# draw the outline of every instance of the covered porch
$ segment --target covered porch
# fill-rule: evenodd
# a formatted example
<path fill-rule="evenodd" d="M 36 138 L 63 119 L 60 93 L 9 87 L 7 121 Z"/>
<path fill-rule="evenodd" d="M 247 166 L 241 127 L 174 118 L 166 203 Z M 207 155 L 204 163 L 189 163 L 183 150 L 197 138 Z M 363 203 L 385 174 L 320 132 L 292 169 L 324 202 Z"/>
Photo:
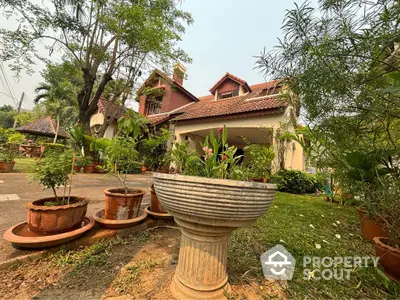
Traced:
<path fill-rule="evenodd" d="M 243 154 L 243 149 L 248 143 L 255 144 L 262 144 L 268 147 L 272 147 L 275 153 L 275 157 L 272 168 L 276 171 L 283 168 L 300 170 L 304 171 L 306 164 L 302 146 L 295 141 L 280 140 L 279 135 L 285 131 L 281 127 L 282 118 L 271 116 L 261 116 L 243 119 L 235 119 L 216 121 L 202 121 L 178 122 L 172 125 L 174 130 L 176 142 L 188 141 L 189 147 L 194 150 L 196 150 L 199 154 L 203 154 L 201 144 L 211 131 L 217 136 L 220 134 L 218 129 L 226 125 L 228 132 L 228 145 L 234 145 L 239 149 L 237 154 Z M 248 159 L 246 156 L 244 159 Z"/>

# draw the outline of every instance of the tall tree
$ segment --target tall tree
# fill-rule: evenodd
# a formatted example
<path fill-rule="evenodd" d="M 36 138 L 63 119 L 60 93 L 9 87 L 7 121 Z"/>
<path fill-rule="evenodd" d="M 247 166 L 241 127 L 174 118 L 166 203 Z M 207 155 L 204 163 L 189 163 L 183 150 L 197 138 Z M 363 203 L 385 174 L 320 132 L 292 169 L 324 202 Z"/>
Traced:
<path fill-rule="evenodd" d="M 12 60 L 11 66 L 17 73 L 23 69 L 30 71 L 35 58 L 49 61 L 37 49 L 38 42 L 45 41 L 53 43 L 49 48 L 49 54 L 60 48 L 70 57 L 74 59 L 82 72 L 83 85 L 77 95 L 80 120 L 88 130 L 90 117 L 97 110 L 97 104 L 107 85 L 113 80 L 124 78 L 127 86 L 133 86 L 142 70 L 147 67 L 156 65 L 166 69 L 173 62 L 177 60 L 189 62 L 187 54 L 176 46 L 185 30 L 185 24 L 190 24 L 192 20 L 190 14 L 178 9 L 175 0 L 128 0 L 122 1 L 114 0 L 70 2 L 79 4 L 80 18 L 77 18 L 68 5 L 68 1 L 50 0 L 47 7 L 34 1 L 0 0 L 0 7 L 5 13 L 7 17 L 13 16 L 21 22 L 16 30 L 0 29 L 0 38 L 2 45 L 0 53 L 1 60 Z"/>
<path fill-rule="evenodd" d="M 379 155 L 383 153 L 390 158 L 391 169 L 398 173 L 399 168 L 395 166 L 400 154 L 400 70 L 400 54 L 399 50 L 400 34 L 400 3 L 394 0 L 373 2 L 361 0 L 321 0 L 317 9 L 311 6 L 308 2 L 287 11 L 282 28 L 284 37 L 274 49 L 262 52 L 258 58 L 257 65 L 265 75 L 283 79 L 301 102 L 303 119 L 310 125 L 311 132 L 334 159 L 336 166 L 347 166 L 346 155 L 353 150 L 368 154 Z"/>

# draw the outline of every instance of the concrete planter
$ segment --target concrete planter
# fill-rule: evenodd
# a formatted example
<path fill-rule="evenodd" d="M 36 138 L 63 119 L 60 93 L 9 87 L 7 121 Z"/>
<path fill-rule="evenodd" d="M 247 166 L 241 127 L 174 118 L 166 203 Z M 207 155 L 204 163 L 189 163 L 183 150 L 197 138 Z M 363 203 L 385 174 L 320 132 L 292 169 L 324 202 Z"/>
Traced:
<path fill-rule="evenodd" d="M 176 299 L 226 299 L 226 295 L 230 290 L 226 268 L 227 260 L 227 251 L 229 235 L 236 228 L 250 224 L 266 213 L 274 197 L 276 185 L 260 183 L 206 178 L 171 174 L 153 173 L 153 179 L 156 193 L 161 203 L 181 227 L 182 233 L 178 266 L 171 285 L 171 290 Z"/>

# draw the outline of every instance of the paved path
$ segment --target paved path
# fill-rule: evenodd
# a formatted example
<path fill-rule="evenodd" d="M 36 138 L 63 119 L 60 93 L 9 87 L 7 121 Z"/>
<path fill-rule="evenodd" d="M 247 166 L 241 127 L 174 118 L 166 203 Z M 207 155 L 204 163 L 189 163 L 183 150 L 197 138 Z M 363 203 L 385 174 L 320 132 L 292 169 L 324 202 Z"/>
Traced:
<path fill-rule="evenodd" d="M 16 251 L 10 244 L 2 238 L 3 233 L 8 227 L 26 220 L 26 211 L 25 204 L 30 201 L 46 197 L 54 196 L 51 190 L 43 191 L 43 188 L 36 182 L 29 183 L 29 174 L 23 173 L 0 173 L 0 262 L 9 258 L 16 256 L 21 255 L 20 251 Z M 120 186 L 116 178 L 106 174 L 78 174 L 73 176 L 72 189 L 72 195 L 85 197 L 90 200 L 87 215 L 92 215 L 95 211 L 104 207 L 104 189 L 107 188 Z M 151 173 L 144 175 L 128 175 L 127 180 L 128 185 L 132 187 L 148 190 L 151 180 Z M 143 205 L 149 205 L 149 193 L 144 196 Z M 62 195 L 64 189 L 59 187 L 57 194 Z"/>

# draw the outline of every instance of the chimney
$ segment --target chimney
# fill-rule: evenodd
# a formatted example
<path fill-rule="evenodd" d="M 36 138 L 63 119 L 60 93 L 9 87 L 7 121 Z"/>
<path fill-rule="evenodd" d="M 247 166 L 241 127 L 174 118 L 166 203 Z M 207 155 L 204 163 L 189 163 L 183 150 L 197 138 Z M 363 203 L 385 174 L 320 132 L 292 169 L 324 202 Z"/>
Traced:
<path fill-rule="evenodd" d="M 174 65 L 173 80 L 177 82 L 178 84 L 183 85 L 183 81 L 186 70 L 186 69 L 182 64 L 178 63 Z"/>

